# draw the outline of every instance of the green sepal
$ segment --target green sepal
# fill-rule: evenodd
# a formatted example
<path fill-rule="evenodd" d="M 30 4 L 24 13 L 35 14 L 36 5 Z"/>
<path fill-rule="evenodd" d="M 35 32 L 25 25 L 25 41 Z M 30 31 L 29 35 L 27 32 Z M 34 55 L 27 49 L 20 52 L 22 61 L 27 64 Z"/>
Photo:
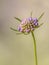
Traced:
<path fill-rule="evenodd" d="M 32 17 L 32 12 L 31 10 L 30 16 Z"/>
<path fill-rule="evenodd" d="M 15 34 L 22 34 L 22 32 L 20 32 L 17 30 L 11 27 L 9 28 L 17 33 Z"/>
<path fill-rule="evenodd" d="M 43 17 L 44 13 L 44 12 L 39 16 L 38 21 Z"/>
<path fill-rule="evenodd" d="M 23 33 L 24 35 L 28 35 L 30 33 Z"/>
<path fill-rule="evenodd" d="M 17 33 L 15 34 L 21 34 L 28 35 L 29 33 L 20 32 L 17 30 L 11 27 L 9 28 Z"/>
<path fill-rule="evenodd" d="M 18 32 L 19 31 L 15 29 L 11 27 L 10 27 L 11 30 Z"/>
<path fill-rule="evenodd" d="M 16 17 L 13 17 L 20 22 L 21 22 L 21 19 L 20 19 Z"/>

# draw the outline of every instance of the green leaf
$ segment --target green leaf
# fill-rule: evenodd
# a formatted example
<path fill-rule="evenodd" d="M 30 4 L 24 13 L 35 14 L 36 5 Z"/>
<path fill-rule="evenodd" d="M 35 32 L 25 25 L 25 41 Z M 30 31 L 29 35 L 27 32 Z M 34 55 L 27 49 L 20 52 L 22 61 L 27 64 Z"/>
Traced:
<path fill-rule="evenodd" d="M 21 22 L 21 19 L 20 19 L 16 17 L 14 17 L 15 19 Z"/>
<path fill-rule="evenodd" d="M 38 19 L 38 21 L 43 17 L 44 13 L 45 12 L 43 12 Z"/>

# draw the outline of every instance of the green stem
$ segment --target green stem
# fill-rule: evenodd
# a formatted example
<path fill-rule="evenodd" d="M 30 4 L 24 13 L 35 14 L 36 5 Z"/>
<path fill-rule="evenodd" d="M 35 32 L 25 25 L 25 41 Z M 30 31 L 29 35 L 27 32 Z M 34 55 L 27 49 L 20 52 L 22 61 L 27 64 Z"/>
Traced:
<path fill-rule="evenodd" d="M 37 59 L 37 55 L 36 46 L 36 42 L 35 37 L 33 32 L 31 32 L 34 42 L 34 49 L 35 61 L 35 65 L 38 65 Z"/>

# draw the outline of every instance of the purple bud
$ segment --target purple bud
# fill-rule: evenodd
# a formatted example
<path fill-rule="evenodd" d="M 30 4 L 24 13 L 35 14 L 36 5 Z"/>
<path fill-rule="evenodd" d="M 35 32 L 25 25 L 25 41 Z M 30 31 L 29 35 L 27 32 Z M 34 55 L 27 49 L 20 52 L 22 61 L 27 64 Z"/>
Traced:
<path fill-rule="evenodd" d="M 38 19 L 37 18 L 33 18 L 34 24 L 36 27 L 38 24 Z"/>
<path fill-rule="evenodd" d="M 33 18 L 33 19 L 34 22 L 38 22 L 38 19 L 37 18 Z"/>
<path fill-rule="evenodd" d="M 26 19 L 23 19 L 21 23 L 22 24 L 26 24 Z"/>
<path fill-rule="evenodd" d="M 22 31 L 22 29 L 19 25 L 18 29 L 21 33 Z"/>
<path fill-rule="evenodd" d="M 33 20 L 32 17 L 29 17 L 28 20 L 31 21 Z"/>
<path fill-rule="evenodd" d="M 26 29 L 27 34 L 29 31 L 30 33 L 30 29 Z"/>
<path fill-rule="evenodd" d="M 33 22 L 33 18 L 31 17 L 28 18 L 28 23 L 32 23 Z"/>
<path fill-rule="evenodd" d="M 33 32 L 34 29 L 31 25 L 31 29 Z"/>
<path fill-rule="evenodd" d="M 39 25 L 37 24 L 39 23 L 35 23 L 35 26 Z"/>

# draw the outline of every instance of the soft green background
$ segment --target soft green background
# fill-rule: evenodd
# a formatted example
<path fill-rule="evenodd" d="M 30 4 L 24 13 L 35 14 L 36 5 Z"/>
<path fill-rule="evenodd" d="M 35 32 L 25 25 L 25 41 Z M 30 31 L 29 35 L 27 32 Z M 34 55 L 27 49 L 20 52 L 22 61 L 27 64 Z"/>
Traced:
<path fill-rule="evenodd" d="M 0 0 L 0 65 L 34 65 L 34 54 L 33 45 L 34 47 L 32 38 L 31 34 L 27 35 L 26 36 L 22 34 L 23 35 L 18 35 L 14 32 L 10 30 L 10 27 L 18 28 L 17 27 L 19 23 L 19 22 L 14 19 L 15 16 L 21 18 L 19 19 L 25 18 L 30 16 L 30 13 L 32 10 L 33 14 L 33 15 L 31 16 L 36 17 L 38 18 L 41 14 L 42 12 L 46 12 L 45 13 L 43 17 L 40 21 L 39 23 L 43 23 L 42 22 L 44 23 L 43 26 L 42 26 L 38 29 L 35 30 L 35 35 L 37 44 L 37 48 L 38 60 L 38 65 L 49 65 L 49 0 Z"/>

